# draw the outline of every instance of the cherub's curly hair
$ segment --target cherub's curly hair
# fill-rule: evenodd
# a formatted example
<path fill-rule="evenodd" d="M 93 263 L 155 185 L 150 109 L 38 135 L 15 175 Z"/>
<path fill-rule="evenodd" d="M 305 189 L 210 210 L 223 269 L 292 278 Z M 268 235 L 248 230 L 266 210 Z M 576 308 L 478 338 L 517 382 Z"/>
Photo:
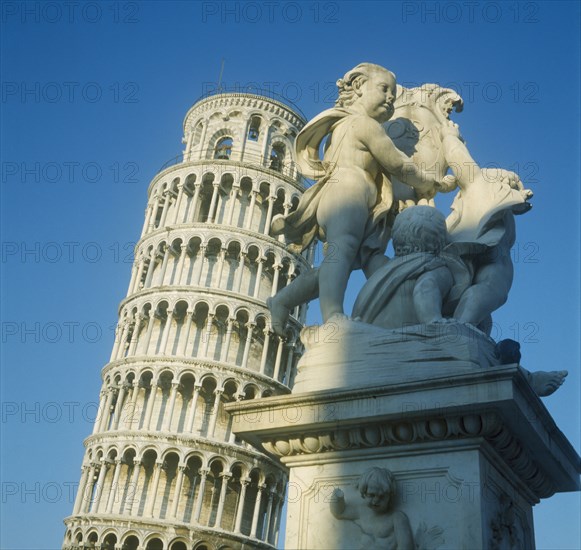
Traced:
<path fill-rule="evenodd" d="M 447 242 L 447 231 L 445 218 L 441 212 L 432 206 L 416 205 L 407 208 L 396 216 L 392 231 L 392 238 L 395 255 L 399 256 L 416 252 L 427 252 L 439 254 Z"/>
<path fill-rule="evenodd" d="M 341 107 L 345 107 L 350 105 L 356 100 L 357 96 L 353 87 L 354 82 L 358 81 L 362 83 L 368 80 L 372 72 L 383 71 L 390 73 L 395 77 L 395 75 L 390 71 L 379 65 L 370 63 L 361 63 L 346 73 L 343 78 L 338 79 L 336 83 L 340 95 L 336 101 L 336 106 Z"/>
<path fill-rule="evenodd" d="M 385 468 L 373 467 L 365 471 L 360 477 L 357 483 L 357 488 L 363 498 L 368 491 L 368 486 L 373 484 L 385 493 L 390 495 L 390 500 L 392 500 L 395 494 L 395 482 L 393 474 Z"/>

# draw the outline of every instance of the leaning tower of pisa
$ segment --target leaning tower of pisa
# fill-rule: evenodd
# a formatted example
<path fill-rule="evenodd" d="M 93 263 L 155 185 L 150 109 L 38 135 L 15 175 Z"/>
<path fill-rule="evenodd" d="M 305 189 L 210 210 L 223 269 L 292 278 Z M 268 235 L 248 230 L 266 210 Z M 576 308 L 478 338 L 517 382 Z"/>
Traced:
<path fill-rule="evenodd" d="M 163 167 L 150 184 L 142 234 L 138 243 L 128 291 L 119 308 L 119 320 L 111 358 L 103 370 L 99 410 L 92 434 L 86 440 L 81 479 L 72 515 L 65 519 L 66 530 L 63 548 L 70 550 L 93 548 L 104 550 L 209 550 L 273 548 L 277 542 L 286 478 L 285 471 L 268 457 L 236 438 L 222 404 L 290 392 L 300 351 L 298 333 L 306 313 L 303 307 L 294 311 L 284 339 L 271 333 L 265 300 L 287 284 L 310 263 L 312 250 L 302 256 L 291 253 L 280 240 L 268 235 L 272 216 L 293 211 L 305 186 L 295 167 L 293 142 L 306 120 L 285 102 L 249 93 L 219 93 L 199 100 L 187 113 L 184 123 L 184 153 Z"/>

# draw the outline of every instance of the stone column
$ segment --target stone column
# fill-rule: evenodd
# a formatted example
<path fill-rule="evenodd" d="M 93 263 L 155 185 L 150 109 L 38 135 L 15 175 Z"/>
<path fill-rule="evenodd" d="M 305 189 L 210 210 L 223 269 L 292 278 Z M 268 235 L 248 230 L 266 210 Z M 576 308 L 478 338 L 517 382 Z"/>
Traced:
<path fill-rule="evenodd" d="M 220 359 L 221 362 L 227 362 L 229 350 L 231 343 L 231 339 L 232 335 L 233 327 L 235 320 L 234 318 L 228 318 L 227 324 L 226 337 L 224 344 L 222 348 L 222 351 Z"/>
<path fill-rule="evenodd" d="M 270 226 L 272 219 L 273 210 L 275 199 L 276 201 L 276 196 L 270 195 L 268 199 L 269 201 L 266 219 L 265 223 L 264 232 L 265 236 L 270 234 Z"/>
<path fill-rule="evenodd" d="M 169 403 L 164 416 L 165 416 L 162 427 L 162 431 L 169 431 L 171 427 L 177 393 L 180 385 L 179 381 L 174 381 L 170 384 L 172 385 L 169 401 Z"/>
<path fill-rule="evenodd" d="M 193 521 L 198 524 L 199 522 L 204 495 L 207 475 L 210 473 L 210 469 L 200 469 L 200 481 L 197 500 L 195 506 Z"/>
<path fill-rule="evenodd" d="M 271 297 L 273 297 L 277 292 L 279 278 L 281 269 L 282 269 L 282 265 L 277 263 L 273 265 L 274 274 L 271 292 Z"/>
<path fill-rule="evenodd" d="M 251 322 L 246 324 L 247 330 L 247 334 L 244 351 L 242 362 L 242 367 L 247 369 L 247 366 L 249 355 L 255 323 Z"/>
<path fill-rule="evenodd" d="M 215 523 L 214 527 L 221 528 L 221 524 L 223 512 L 227 489 L 228 483 L 232 476 L 230 473 L 226 472 L 220 474 L 222 481 L 219 499 L 216 517 Z"/>
<path fill-rule="evenodd" d="M 120 359 L 124 357 L 127 350 L 127 337 L 129 329 L 129 319 L 123 325 L 119 342 L 115 359 Z"/>
<path fill-rule="evenodd" d="M 153 476 L 150 489 L 148 491 L 148 497 L 146 505 L 144 512 L 144 517 L 153 517 L 154 507 L 157 495 L 160 477 L 163 464 L 163 461 L 160 460 L 156 460 L 154 470 Z"/>
<path fill-rule="evenodd" d="M 117 494 L 118 482 L 121 469 L 122 460 L 118 458 L 114 461 L 115 463 L 115 468 L 112 482 L 108 498 L 106 509 L 106 514 L 111 514 L 113 509 L 114 502 Z"/>
<path fill-rule="evenodd" d="M 148 229 L 152 212 L 152 205 L 148 205 L 145 210 L 145 219 L 141 234 L 142 238 L 143 237 Z"/>
<path fill-rule="evenodd" d="M 98 479 L 96 485 L 95 496 L 90 509 L 92 513 L 98 512 L 98 510 L 102 494 L 103 494 L 103 488 L 105 476 L 107 472 L 108 467 L 111 462 L 107 459 L 101 458 L 101 467 L 99 473 Z"/>
<path fill-rule="evenodd" d="M 111 429 L 114 430 L 118 430 L 120 421 L 122 415 L 123 409 L 123 402 L 125 397 L 126 391 L 126 387 L 125 383 L 122 383 L 119 389 L 117 400 L 113 417 L 113 423 Z"/>
<path fill-rule="evenodd" d="M 159 207 L 159 196 L 155 196 L 154 199 L 151 216 L 149 220 L 149 228 L 148 232 L 152 232 L 155 228 L 155 224 Z"/>
<path fill-rule="evenodd" d="M 155 320 L 157 316 L 154 310 L 149 310 L 149 318 L 146 336 L 145 337 L 145 344 L 142 350 L 143 355 L 148 355 L 148 350 L 150 346 L 153 329 L 155 324 Z"/>
<path fill-rule="evenodd" d="M 116 360 L 119 347 L 120 347 L 121 338 L 123 330 L 123 326 L 118 322 L 115 330 L 114 343 L 110 357 L 110 361 Z"/>
<path fill-rule="evenodd" d="M 257 535 L 259 515 L 261 504 L 261 500 L 263 491 L 267 486 L 264 484 L 259 484 L 258 487 L 254 509 L 252 523 L 250 534 L 251 537 L 258 538 Z"/>
<path fill-rule="evenodd" d="M 248 486 L 250 482 L 250 478 L 244 478 L 240 480 L 241 485 L 240 496 L 239 494 L 238 505 L 236 515 L 234 531 L 236 533 L 241 533 L 241 524 L 242 520 L 245 501 L 246 491 Z"/>
<path fill-rule="evenodd" d="M 239 187 L 233 184 L 233 186 L 231 192 L 231 204 L 229 205 L 229 209 L 227 217 L 227 225 L 232 225 L 232 222 L 236 200 L 238 193 Z"/>
<path fill-rule="evenodd" d="M 160 275 L 159 279 L 158 286 L 164 286 L 164 280 L 168 264 L 171 247 L 167 244 L 166 243 L 164 250 L 164 254 L 162 264 L 160 271 Z"/>
<path fill-rule="evenodd" d="M 174 492 L 174 502 L 173 500 L 171 511 L 169 515 L 169 519 L 176 521 L 177 517 L 179 505 L 181 499 L 181 495 L 186 465 L 178 464 L 178 472 Z"/>
<path fill-rule="evenodd" d="M 214 391 L 215 397 L 212 413 L 210 419 L 208 430 L 208 437 L 213 439 L 214 435 L 215 429 L 219 412 L 220 399 L 224 389 L 217 389 Z"/>
<path fill-rule="evenodd" d="M 173 318 L 173 310 L 168 308 L 167 311 L 166 323 L 165 323 L 162 336 L 160 347 L 158 354 L 165 355 L 167 354 L 167 346 Z"/>
<path fill-rule="evenodd" d="M 267 326 L 263 331 L 264 335 L 264 341 L 261 360 L 260 369 L 260 374 L 265 374 L 266 366 L 267 362 L 268 352 L 270 342 L 270 338 L 273 333 Z"/>
<path fill-rule="evenodd" d="M 261 256 L 257 258 L 258 264 L 255 285 L 252 294 L 253 298 L 258 298 L 259 293 L 260 289 L 260 285 L 261 281 L 264 262 L 267 259 Z"/>
<path fill-rule="evenodd" d="M 134 326 L 128 352 L 128 356 L 134 355 L 137 347 L 139 335 L 140 334 L 141 322 L 143 318 L 140 314 L 136 313 L 134 317 Z"/>
<path fill-rule="evenodd" d="M 268 501 L 264 526 L 263 539 L 266 542 L 268 542 L 270 528 L 270 524 L 272 515 L 273 501 L 274 495 L 275 493 L 274 488 L 271 488 L 268 497 Z"/>
<path fill-rule="evenodd" d="M 180 256 L 176 270 L 175 279 L 172 284 L 180 286 L 184 284 L 182 279 L 183 273 L 183 268 L 185 263 L 185 259 L 187 255 L 188 244 L 182 244 L 180 247 Z"/>
<path fill-rule="evenodd" d="M 287 343 L 287 361 L 285 375 L 284 379 L 287 386 L 290 387 L 290 380 L 294 359 L 295 347 L 295 343 Z"/>
<path fill-rule="evenodd" d="M 132 266 L 130 280 L 128 288 L 127 295 L 130 295 L 132 292 L 133 287 L 134 287 L 137 276 L 138 267 L 138 263 L 136 260 Z"/>
<path fill-rule="evenodd" d="M 274 380 L 279 381 L 280 370 L 281 366 L 282 358 L 282 353 L 284 346 L 285 339 L 278 336 L 279 340 L 275 362 L 273 377 Z"/>
<path fill-rule="evenodd" d="M 184 185 L 185 184 L 181 183 L 178 186 L 178 194 L 176 202 L 175 211 L 172 222 L 172 225 L 176 225 L 178 222 L 178 218 L 181 205 L 183 197 L 184 189 Z"/>
<path fill-rule="evenodd" d="M 198 257 L 199 255 L 199 260 L 196 265 L 195 272 L 193 277 L 194 285 L 199 287 L 201 277 L 203 270 L 203 265 L 205 260 L 205 256 L 206 246 L 201 243 L 199 250 Z"/>
<path fill-rule="evenodd" d="M 195 385 L 194 390 L 189 406 L 189 410 L 185 425 L 186 429 L 185 428 L 186 433 L 194 433 L 194 427 L 196 411 L 198 400 L 202 386 L 200 385 Z"/>
<path fill-rule="evenodd" d="M 201 188 L 201 186 L 198 182 L 198 184 L 194 184 L 194 194 L 190 205 L 186 213 L 186 221 L 195 222 L 196 209 L 198 201 Z"/>
<path fill-rule="evenodd" d="M 140 288 L 140 283 L 143 276 L 143 272 L 145 267 L 145 259 L 142 253 L 139 257 L 138 269 L 136 277 L 133 285 L 131 289 L 131 293 L 139 292 Z"/>
<path fill-rule="evenodd" d="M 236 436 L 232 428 L 233 421 L 232 417 L 229 417 L 228 422 L 228 426 L 229 434 L 228 441 L 231 445 L 235 443 Z M 240 401 L 244 399 L 245 395 L 244 393 L 236 393 L 234 395 L 236 402 Z"/>
<path fill-rule="evenodd" d="M 180 343 L 180 347 L 178 351 L 178 355 L 182 356 L 186 356 L 187 347 L 189 342 L 189 335 L 191 330 L 191 326 L 194 321 L 194 311 L 190 310 L 187 310 L 184 320 L 184 325 L 182 339 Z"/>
<path fill-rule="evenodd" d="M 106 401 L 107 389 L 103 388 L 100 393 L 99 404 L 97 414 L 95 420 L 93 429 L 92 434 L 98 433 L 100 430 L 100 426 L 102 422 L 103 416 L 105 413 Z"/>
<path fill-rule="evenodd" d="M 146 411 L 144 420 L 142 428 L 144 430 L 149 430 L 152 417 L 153 410 L 154 408 L 154 404 L 157 392 L 157 384 L 152 377 L 150 385 L 150 394 L 147 403 Z"/>
<path fill-rule="evenodd" d="M 157 251 L 154 247 L 150 254 L 150 261 L 148 267 L 144 284 L 144 288 L 150 288 L 151 284 L 155 267 Z"/>
<path fill-rule="evenodd" d="M 253 189 L 251 192 L 251 198 L 248 210 L 248 214 L 245 221 L 244 228 L 250 230 L 251 228 L 254 214 L 254 210 L 256 202 L 258 191 Z"/>
<path fill-rule="evenodd" d="M 129 421 L 125 423 L 128 430 L 135 430 L 139 427 L 135 420 L 136 406 L 140 390 L 140 384 L 139 380 L 134 380 L 132 384 L 133 387 L 130 404 L 128 418 Z"/>
<path fill-rule="evenodd" d="M 131 481 L 130 486 L 130 490 L 132 490 L 132 497 L 130 510 L 132 516 L 137 516 L 139 508 L 140 499 L 138 497 L 138 484 L 141 462 L 138 458 L 134 458 L 134 464 L 133 468 Z"/>
<path fill-rule="evenodd" d="M 291 203 L 286 202 L 283 204 L 284 212 L 284 216 L 286 217 L 289 213 L 290 209 L 292 205 Z M 284 243 L 285 243 L 285 239 L 284 234 L 282 234 L 277 237 L 277 238 L 279 242 Z"/>
<path fill-rule="evenodd" d="M 218 263 L 217 269 L 218 269 L 216 277 L 216 285 L 214 286 L 221 287 L 221 284 L 220 284 L 223 272 L 224 262 L 225 264 L 225 258 L 227 251 L 225 248 L 221 248 L 217 259 Z"/>
<path fill-rule="evenodd" d="M 241 251 L 240 253 L 239 264 L 236 271 L 236 279 L 233 288 L 235 292 L 240 293 L 243 275 L 245 264 L 246 253 Z"/>
<path fill-rule="evenodd" d="M 77 492 L 73 509 L 73 515 L 79 514 L 84 503 L 85 493 L 89 479 L 93 477 L 94 473 L 94 468 L 91 466 L 84 465 L 81 470 L 82 470 L 82 474 L 81 478 Z"/>
<path fill-rule="evenodd" d="M 96 481 L 95 479 L 95 472 L 99 464 L 96 462 L 92 462 L 90 465 L 89 473 L 86 484 L 80 507 L 79 513 L 88 513 L 90 509 L 91 505 L 92 498 L 94 486 Z"/>
<path fill-rule="evenodd" d="M 206 330 L 205 334 L 203 338 L 203 344 L 202 357 L 208 358 L 208 353 L 211 333 L 214 314 L 215 313 L 209 312 L 206 326 Z"/>
<path fill-rule="evenodd" d="M 162 209 L 162 215 L 161 215 L 159 227 L 162 228 L 166 225 L 165 224 L 169 208 L 171 197 L 171 193 L 167 189 L 165 193 L 164 203 Z"/>
<path fill-rule="evenodd" d="M 214 223 L 216 215 L 215 211 L 217 207 L 217 200 L 218 196 L 219 182 L 215 182 L 211 185 L 213 185 L 213 191 L 210 204 L 207 223 Z"/>
<path fill-rule="evenodd" d="M 101 419 L 99 429 L 98 431 L 104 431 L 108 429 L 109 420 L 111 415 L 111 407 L 115 392 L 114 388 L 110 386 L 107 390 L 108 392 L 107 398 Z"/>

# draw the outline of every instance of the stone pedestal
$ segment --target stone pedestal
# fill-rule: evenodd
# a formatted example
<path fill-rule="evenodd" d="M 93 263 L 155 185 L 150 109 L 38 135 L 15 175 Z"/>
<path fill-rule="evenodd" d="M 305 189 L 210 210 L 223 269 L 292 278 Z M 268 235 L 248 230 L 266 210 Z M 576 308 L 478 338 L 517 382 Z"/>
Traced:
<path fill-rule="evenodd" d="M 366 387 L 314 391 L 231 404 L 227 408 L 233 415 L 233 428 L 238 436 L 276 457 L 290 469 L 285 547 L 291 549 L 313 549 L 396 548 L 397 531 L 373 527 L 378 524 L 393 525 L 395 517 L 409 521 L 417 549 L 501 549 L 534 548 L 532 506 L 556 492 L 579 490 L 580 458 L 560 431 L 516 364 L 475 369 L 465 368 L 439 375 L 437 367 L 418 378 L 375 385 L 372 375 L 359 379 Z M 385 518 L 372 513 L 356 487 L 358 478 L 372 466 L 390 470 L 395 479 L 396 490 Z M 331 504 L 337 501 L 336 487 L 342 490 L 348 507 L 359 510 L 357 519 L 337 519 L 331 512 Z"/>

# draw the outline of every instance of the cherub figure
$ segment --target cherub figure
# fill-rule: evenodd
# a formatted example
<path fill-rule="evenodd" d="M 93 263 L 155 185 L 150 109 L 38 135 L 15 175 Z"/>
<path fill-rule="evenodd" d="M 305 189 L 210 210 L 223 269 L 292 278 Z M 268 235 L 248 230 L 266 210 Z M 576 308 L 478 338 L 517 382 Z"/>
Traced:
<path fill-rule="evenodd" d="M 457 255 L 445 252 L 448 240 L 445 217 L 435 207 L 418 205 L 406 208 L 397 216 L 393 228 L 392 237 L 395 256 L 373 275 L 361 291 L 354 305 L 353 316 L 359 320 L 389 329 L 394 329 L 417 324 L 447 322 L 460 298 L 470 286 L 472 277 L 469 268 Z"/>
<path fill-rule="evenodd" d="M 343 491 L 337 487 L 334 491 L 330 503 L 330 511 L 335 518 L 342 520 L 351 520 L 362 530 L 362 536 L 359 548 L 369 550 L 415 550 L 414 539 L 409 520 L 405 513 L 392 509 L 393 501 L 395 494 L 395 481 L 391 472 L 385 468 L 372 467 L 362 474 L 357 483 L 357 488 L 361 495 L 363 501 L 346 502 Z"/>
<path fill-rule="evenodd" d="M 452 205 L 452 214 L 446 219 L 451 246 L 471 267 L 474 274 L 472 284 L 462 297 L 453 315 L 461 322 L 470 323 L 489 333 L 491 325 L 490 314 L 506 302 L 513 278 L 513 266 L 510 252 L 516 237 L 514 215 L 527 212 L 532 207 L 528 201 L 533 195 L 532 191 L 524 188 L 517 174 L 506 170 L 480 168 L 459 136 L 457 127 L 452 124 L 442 130 L 444 155 L 454 174 L 459 190 Z"/>
<path fill-rule="evenodd" d="M 541 371 L 531 372 L 523 368 L 520 364 L 521 356 L 520 345 L 517 341 L 510 339 L 506 339 L 497 343 L 495 353 L 501 364 L 518 364 L 520 369 L 525 375 L 529 383 L 537 395 L 541 397 L 545 397 L 554 393 L 563 383 L 568 374 L 568 370 L 554 371 Z"/>
<path fill-rule="evenodd" d="M 316 237 L 325 242 L 325 257 L 319 269 L 303 273 L 292 283 L 268 302 L 274 330 L 282 333 L 291 308 L 319 297 L 324 323 L 336 316 L 344 316 L 343 301 L 350 272 L 361 267 L 368 276 L 387 261 L 384 255 L 395 211 L 391 176 L 414 188 L 424 197 L 434 197 L 440 183 L 431 175 L 423 171 L 395 146 L 382 125 L 393 115 L 396 92 L 396 76 L 382 66 L 363 62 L 338 80 L 339 96 L 335 108 L 325 111 L 313 119 L 299 134 L 296 141 L 297 159 L 303 174 L 318 181 L 303 194 L 296 211 L 286 216 L 275 217 L 272 224 L 273 235 L 284 234 L 287 241 L 300 251 L 305 250 Z M 319 147 L 328 135 L 323 159 L 319 159 Z"/>

